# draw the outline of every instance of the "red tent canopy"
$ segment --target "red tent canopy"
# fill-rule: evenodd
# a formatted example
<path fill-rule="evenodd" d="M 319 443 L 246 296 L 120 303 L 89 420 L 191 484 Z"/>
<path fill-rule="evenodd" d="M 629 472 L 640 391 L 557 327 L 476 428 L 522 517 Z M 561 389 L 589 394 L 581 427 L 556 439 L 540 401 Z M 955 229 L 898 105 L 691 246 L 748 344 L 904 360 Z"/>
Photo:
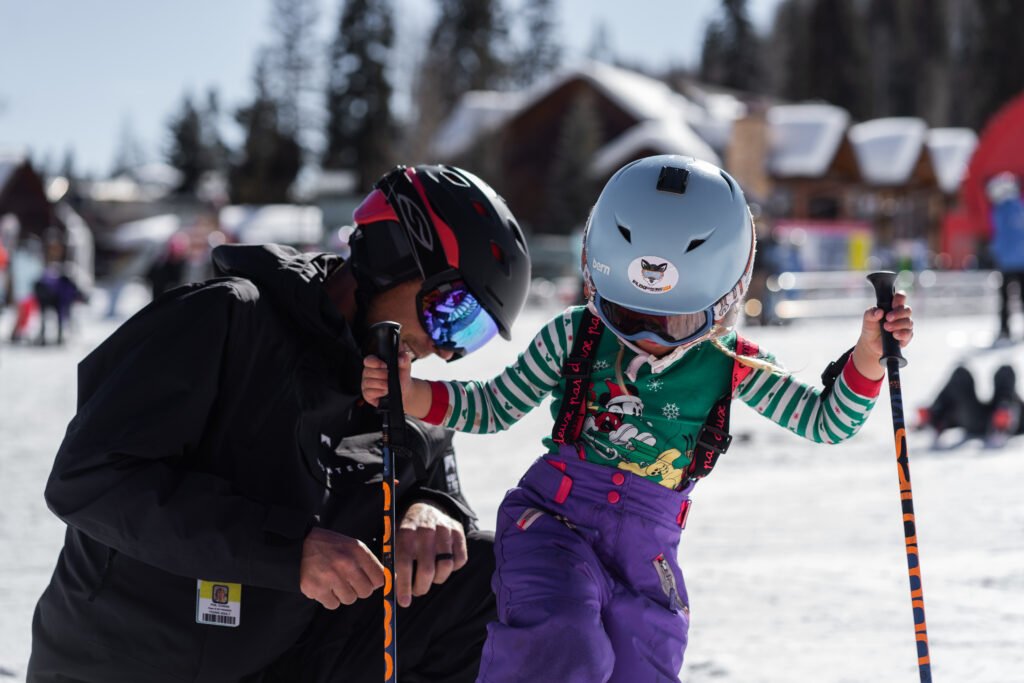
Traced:
<path fill-rule="evenodd" d="M 990 206 L 985 190 L 985 183 L 998 172 L 1011 171 L 1024 180 L 1024 92 L 1010 101 L 996 112 L 987 123 L 981 133 L 978 144 L 971 158 L 961 186 L 962 201 L 976 235 L 987 238 L 990 234 L 989 212 Z"/>

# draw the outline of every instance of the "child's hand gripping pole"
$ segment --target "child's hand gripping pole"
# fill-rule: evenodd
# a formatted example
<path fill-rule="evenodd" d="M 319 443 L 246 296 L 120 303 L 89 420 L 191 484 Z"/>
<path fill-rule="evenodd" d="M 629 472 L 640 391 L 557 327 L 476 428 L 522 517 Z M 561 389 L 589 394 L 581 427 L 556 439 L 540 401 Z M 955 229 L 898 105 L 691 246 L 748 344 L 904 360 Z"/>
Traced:
<path fill-rule="evenodd" d="M 916 636 L 920 679 L 922 683 L 931 683 L 930 661 L 925 618 L 924 603 L 915 522 L 899 369 L 908 363 L 900 351 L 900 343 L 884 327 L 885 317 L 879 322 L 882 334 L 883 352 L 879 362 L 885 365 L 887 370 L 892 418 L 898 466 L 909 577 Z M 867 276 L 875 290 L 877 306 L 886 314 L 892 307 L 896 273 L 881 270 Z"/>
<path fill-rule="evenodd" d="M 397 680 L 397 627 L 394 581 L 395 568 L 394 535 L 396 529 L 395 494 L 395 448 L 404 445 L 404 430 L 405 422 L 398 368 L 398 352 L 401 326 L 397 323 L 388 321 L 373 325 L 370 329 L 370 351 L 387 363 L 388 375 L 388 393 L 378 401 L 377 411 L 382 417 L 383 471 L 383 494 L 384 526 L 382 554 L 382 562 L 385 568 L 384 605 L 384 682 Z"/>

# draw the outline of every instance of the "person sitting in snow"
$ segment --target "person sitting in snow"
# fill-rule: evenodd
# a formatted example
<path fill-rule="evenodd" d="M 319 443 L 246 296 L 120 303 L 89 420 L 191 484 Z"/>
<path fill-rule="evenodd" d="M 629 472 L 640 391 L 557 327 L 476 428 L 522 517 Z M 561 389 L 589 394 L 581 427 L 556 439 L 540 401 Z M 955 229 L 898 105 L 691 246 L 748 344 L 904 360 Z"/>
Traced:
<path fill-rule="evenodd" d="M 997 447 L 1004 445 L 1011 436 L 1024 433 L 1024 423 L 1021 419 L 1024 403 L 1016 390 L 1016 373 L 1011 365 L 1000 365 L 993 374 L 993 390 L 991 400 L 982 402 L 977 395 L 973 374 L 962 365 L 955 368 L 930 405 L 919 409 L 916 429 L 932 428 L 937 438 L 946 431 L 959 428 L 963 430 L 964 439 L 983 438 L 988 446 Z"/>
<path fill-rule="evenodd" d="M 727 445 L 729 399 L 734 396 L 788 430 L 818 443 L 835 443 L 851 437 L 864 422 L 876 400 L 883 379 L 881 323 L 904 347 L 913 337 L 913 323 L 904 292 L 896 293 L 889 314 L 873 307 L 864 313 L 857 344 L 828 369 L 825 391 L 810 387 L 780 368 L 774 358 L 734 332 L 751 274 L 755 250 L 754 226 L 740 186 L 720 168 L 685 156 L 654 156 L 624 166 L 608 181 L 591 213 L 584 232 L 583 259 L 588 305 L 568 309 L 549 322 L 511 366 L 486 383 L 411 379 L 407 359 L 398 364 L 406 411 L 429 422 L 468 432 L 493 432 L 510 426 L 552 393 L 555 425 L 545 451 L 501 503 L 496 529 L 494 586 L 500 620 L 490 624 L 478 681 L 558 681 L 567 682 L 675 680 L 684 660 L 690 605 L 677 559 L 679 539 L 690 507 L 690 494 Z M 607 407 L 586 399 L 596 387 L 618 385 L 621 396 L 633 395 L 625 381 L 637 389 L 650 442 L 614 443 L 600 426 Z M 387 368 L 372 355 L 364 360 L 363 395 L 374 404 L 387 393 Z M 624 411 L 614 417 L 627 422 L 639 418 Z"/>

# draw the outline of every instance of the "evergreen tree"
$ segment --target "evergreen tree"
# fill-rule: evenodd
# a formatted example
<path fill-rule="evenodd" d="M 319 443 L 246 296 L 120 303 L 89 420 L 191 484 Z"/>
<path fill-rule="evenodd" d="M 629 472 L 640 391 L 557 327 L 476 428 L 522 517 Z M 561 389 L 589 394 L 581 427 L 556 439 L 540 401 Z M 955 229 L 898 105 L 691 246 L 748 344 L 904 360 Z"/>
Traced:
<path fill-rule="evenodd" d="M 607 24 L 604 20 L 600 20 L 594 25 L 587 51 L 588 58 L 597 61 L 607 63 L 616 63 L 616 58 L 611 36 Z"/>
<path fill-rule="evenodd" d="M 548 187 L 557 189 L 548 193 L 548 210 L 545 214 L 543 222 L 536 227 L 538 231 L 566 234 L 581 226 L 597 197 L 598 187 L 588 171 L 600 143 L 600 120 L 592 97 L 584 96 L 576 99 L 563 119 L 551 167 Z"/>
<path fill-rule="evenodd" d="M 980 130 L 1000 107 L 1024 90 L 1024 43 L 1020 30 L 1024 23 L 1024 3 L 1014 0 L 984 0 L 966 4 L 962 7 L 964 23 L 963 69 L 958 84 L 966 89 L 958 90 L 960 103 L 956 113 L 956 121 Z"/>
<path fill-rule="evenodd" d="M 910 42 L 913 46 L 911 63 L 921 85 L 917 90 L 915 112 L 933 126 L 949 126 L 951 96 L 949 91 L 950 69 L 950 27 L 946 3 L 932 0 L 908 0 L 907 24 Z"/>
<path fill-rule="evenodd" d="M 112 166 L 110 176 L 114 177 L 129 172 L 142 164 L 144 157 L 142 146 L 137 137 L 130 117 L 126 116 L 122 121 L 118 145 Z"/>
<path fill-rule="evenodd" d="M 761 72 L 760 41 L 748 16 L 746 0 L 722 0 L 723 17 L 710 22 L 705 33 L 700 71 L 702 80 L 749 92 L 760 92 L 764 90 L 763 76 Z"/>
<path fill-rule="evenodd" d="M 337 33 L 331 48 L 328 71 L 326 147 L 322 160 L 323 167 L 356 170 L 358 190 L 367 192 L 375 180 L 394 162 L 393 143 L 396 131 L 390 107 L 392 88 L 387 76 L 387 63 L 394 39 L 391 3 L 387 0 L 347 0 L 340 18 Z"/>
<path fill-rule="evenodd" d="M 206 107 L 200 112 L 201 120 L 201 135 L 203 150 L 203 165 L 205 171 L 213 171 L 226 172 L 228 167 L 229 150 L 221 135 L 220 128 L 220 117 L 221 111 L 218 92 L 212 87 L 207 92 Z"/>
<path fill-rule="evenodd" d="M 68 145 L 65 150 L 62 163 L 58 174 L 66 179 L 70 182 L 74 182 L 79 178 L 76 167 L 74 149 Z"/>
<path fill-rule="evenodd" d="M 236 119 L 245 131 L 245 139 L 238 160 L 232 166 L 230 172 L 231 197 L 234 202 L 256 204 L 289 202 L 288 191 L 295 179 L 301 166 L 302 150 L 294 134 L 282 125 L 278 103 L 271 93 L 267 79 L 268 57 L 265 52 L 258 61 L 254 80 L 256 93 L 253 102 L 237 111 Z"/>
<path fill-rule="evenodd" d="M 500 0 L 438 0 L 439 14 L 429 41 L 429 48 L 424 62 L 425 80 L 437 92 L 443 115 L 450 111 L 461 95 L 470 90 L 495 89 L 500 87 L 508 74 L 504 57 L 507 53 L 508 27 Z"/>
<path fill-rule="evenodd" d="M 862 16 L 858 10 L 857 0 L 782 0 L 776 11 L 771 43 L 781 49 L 773 65 L 778 72 L 774 79 L 774 89 L 781 97 L 793 101 L 822 100 L 847 109 L 854 118 L 865 119 L 869 112 L 867 58 Z"/>
<path fill-rule="evenodd" d="M 557 39 L 557 0 L 525 0 L 517 16 L 524 25 L 525 43 L 516 50 L 516 58 L 513 67 L 513 83 L 521 87 L 529 86 L 540 78 L 556 69 L 561 64 L 562 48 Z"/>
<path fill-rule="evenodd" d="M 808 65 L 809 95 L 847 109 L 856 120 L 870 117 L 867 94 L 866 55 L 862 17 L 857 8 L 855 0 L 815 0 L 810 9 L 809 18 L 809 46 Z"/>
<path fill-rule="evenodd" d="M 809 63 L 810 45 L 809 9 L 805 0 L 782 0 L 776 9 L 773 26 L 771 43 L 778 49 L 768 52 L 773 59 L 769 66 L 774 72 L 771 89 L 784 99 L 794 101 L 800 101 L 812 98 Z"/>
<path fill-rule="evenodd" d="M 267 73 L 267 83 L 271 94 L 278 104 L 279 128 L 294 139 L 301 139 L 312 129 L 313 109 L 315 105 L 310 99 L 316 92 L 314 80 L 320 48 L 316 39 L 315 30 L 318 17 L 317 0 L 273 0 L 271 25 L 275 35 L 275 40 L 268 54 Z"/>
<path fill-rule="evenodd" d="M 699 74 L 700 79 L 707 83 L 722 83 L 725 77 L 724 70 L 726 39 L 724 29 L 720 21 L 712 20 L 708 24 L 705 30 L 702 46 Z"/>
<path fill-rule="evenodd" d="M 169 122 L 170 141 L 166 154 L 166 161 L 181 172 L 181 182 L 176 191 L 185 194 L 195 194 L 200 178 L 206 167 L 202 130 L 202 117 L 192 101 L 192 96 L 185 94 L 179 111 Z"/>
<path fill-rule="evenodd" d="M 216 91 L 212 89 L 207 93 L 207 105 L 201 110 L 194 104 L 190 95 L 185 95 L 178 113 L 173 116 L 168 124 L 169 142 L 165 156 L 168 163 L 181 172 L 183 178 L 176 191 L 183 194 L 195 194 L 204 174 L 210 171 L 224 171 L 227 167 L 227 150 L 220 136 L 218 128 L 219 108 Z"/>
<path fill-rule="evenodd" d="M 869 109 L 872 116 L 920 116 L 937 126 L 947 120 L 946 99 L 943 95 L 948 65 L 948 41 L 944 5 L 930 0 L 871 0 L 867 7 L 866 22 L 869 45 L 869 70 L 871 105 Z"/>

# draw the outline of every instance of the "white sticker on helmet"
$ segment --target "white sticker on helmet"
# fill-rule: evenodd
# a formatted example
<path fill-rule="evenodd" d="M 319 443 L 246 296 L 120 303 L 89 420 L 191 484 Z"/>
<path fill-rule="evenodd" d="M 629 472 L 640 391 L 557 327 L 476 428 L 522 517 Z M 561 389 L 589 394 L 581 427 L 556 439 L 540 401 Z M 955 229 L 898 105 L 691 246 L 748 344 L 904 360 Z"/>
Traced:
<path fill-rule="evenodd" d="M 643 256 L 633 260 L 628 267 L 628 276 L 632 284 L 637 288 L 645 292 L 662 293 L 670 291 L 678 283 L 679 275 L 677 268 L 671 263 L 659 257 L 651 256 Z"/>

